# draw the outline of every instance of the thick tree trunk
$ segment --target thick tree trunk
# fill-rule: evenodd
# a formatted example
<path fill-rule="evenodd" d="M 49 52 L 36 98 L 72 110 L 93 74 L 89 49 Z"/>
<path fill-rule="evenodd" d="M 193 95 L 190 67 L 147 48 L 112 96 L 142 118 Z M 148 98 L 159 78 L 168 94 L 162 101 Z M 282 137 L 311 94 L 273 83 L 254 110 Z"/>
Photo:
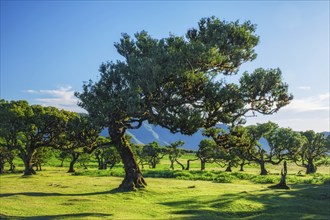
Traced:
<path fill-rule="evenodd" d="M 260 175 L 267 175 L 268 173 L 265 167 L 265 162 L 264 161 L 260 161 L 259 163 L 261 171 Z"/>
<path fill-rule="evenodd" d="M 244 167 L 245 163 L 241 163 L 240 166 L 240 170 L 238 170 L 243 172 L 244 171 Z"/>
<path fill-rule="evenodd" d="M 112 142 L 115 146 L 121 157 L 122 161 L 124 165 L 125 173 L 125 177 L 121 184 L 120 183 L 119 189 L 124 190 L 134 190 L 137 188 L 141 188 L 146 186 L 147 185 L 144 179 L 141 171 L 135 158 L 132 150 L 128 142 L 125 137 L 125 130 L 121 125 L 115 124 L 113 127 L 109 128 L 109 134 L 111 138 Z"/>
<path fill-rule="evenodd" d="M 31 175 L 36 174 L 35 170 L 33 169 L 32 156 L 33 156 L 32 152 L 28 152 L 23 158 L 24 165 L 25 167 L 24 174 L 22 175 L 27 176 Z"/>
<path fill-rule="evenodd" d="M 309 159 L 308 162 L 306 169 L 306 174 L 311 174 L 316 172 L 316 166 L 314 164 L 312 159 Z"/>

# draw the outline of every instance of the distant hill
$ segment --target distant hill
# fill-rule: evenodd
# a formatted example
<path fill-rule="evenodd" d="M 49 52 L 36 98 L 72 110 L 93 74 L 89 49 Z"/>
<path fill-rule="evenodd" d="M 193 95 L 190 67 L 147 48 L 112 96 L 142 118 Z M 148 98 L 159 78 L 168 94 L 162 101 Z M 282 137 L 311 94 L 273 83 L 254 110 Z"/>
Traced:
<path fill-rule="evenodd" d="M 161 146 L 165 146 L 169 145 L 174 142 L 180 140 L 184 142 L 183 148 L 190 150 L 198 150 L 198 146 L 201 140 L 207 138 L 202 135 L 202 131 L 200 130 L 195 133 L 191 136 L 178 133 L 173 134 L 167 129 L 160 126 L 151 125 L 146 122 L 145 121 L 139 129 L 128 129 L 127 134 L 131 135 L 133 143 L 140 144 L 146 144 L 150 143 L 154 141 L 158 142 Z M 108 132 L 106 129 L 101 132 L 101 136 L 108 136 Z M 228 130 L 227 126 L 222 124 L 218 126 L 224 129 Z"/>
<path fill-rule="evenodd" d="M 183 148 L 190 150 L 198 150 L 198 146 L 201 140 L 208 138 L 204 136 L 203 137 L 201 129 L 194 134 L 190 136 L 177 133 L 173 134 L 167 129 L 160 126 L 151 125 L 146 122 L 145 121 L 139 129 L 130 129 L 126 132 L 132 136 L 133 143 L 140 144 L 146 144 L 150 143 L 154 141 L 158 142 L 162 146 L 166 146 L 176 141 L 181 140 L 185 143 Z M 267 152 L 269 150 L 269 146 L 267 140 L 262 137 L 259 141 Z M 106 129 L 101 132 L 101 136 L 108 136 L 108 132 Z M 223 124 L 217 126 L 227 130 L 229 130 L 227 126 Z M 330 134 L 330 132 L 323 132 L 326 136 Z"/>

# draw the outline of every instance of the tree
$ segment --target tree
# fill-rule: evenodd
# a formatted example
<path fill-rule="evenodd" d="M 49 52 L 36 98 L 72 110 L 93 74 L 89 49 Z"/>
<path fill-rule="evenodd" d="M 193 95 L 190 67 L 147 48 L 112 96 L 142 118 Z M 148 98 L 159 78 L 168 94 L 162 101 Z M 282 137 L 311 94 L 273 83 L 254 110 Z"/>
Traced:
<path fill-rule="evenodd" d="M 95 150 L 95 154 L 96 158 L 98 161 L 98 169 L 102 170 L 103 169 L 107 169 L 107 166 L 110 165 L 110 169 L 111 169 L 116 165 L 114 164 L 120 163 L 120 157 L 117 150 L 116 149 L 111 143 L 110 139 L 102 137 L 99 137 L 99 142 L 102 143 L 109 143 L 111 144 L 101 145 Z"/>
<path fill-rule="evenodd" d="M 201 165 L 201 170 L 205 170 L 205 164 L 208 163 L 212 163 L 214 162 L 216 158 L 215 154 L 216 152 L 217 146 L 214 140 L 210 139 L 204 139 L 200 141 L 199 148 L 196 154 L 196 156 L 200 159 Z"/>
<path fill-rule="evenodd" d="M 274 165 L 281 163 L 285 159 L 290 159 L 304 142 L 304 140 L 299 133 L 295 132 L 289 128 L 279 128 L 278 125 L 272 122 L 267 123 L 259 124 L 251 126 L 245 128 L 241 127 L 241 131 L 240 139 L 242 144 L 236 150 L 236 151 L 240 158 L 245 160 L 252 161 L 260 165 L 260 175 L 267 175 L 267 171 L 265 165 L 266 163 L 270 163 Z M 269 146 L 264 145 L 264 147 L 260 142 L 260 138 L 265 138 Z"/>
<path fill-rule="evenodd" d="M 69 119 L 65 127 L 64 133 L 61 137 L 61 143 L 55 147 L 60 150 L 64 151 L 70 155 L 71 159 L 68 172 L 75 172 L 74 166 L 77 161 L 82 154 L 87 153 L 92 153 L 99 145 L 99 140 L 100 128 L 94 125 L 91 121 L 89 116 L 84 114 L 74 114 Z M 100 140 L 101 144 L 104 144 L 102 140 Z"/>
<path fill-rule="evenodd" d="M 2 139 L 0 135 L 0 174 L 4 173 L 4 167 L 6 162 L 8 162 L 10 165 L 10 171 L 14 172 L 15 171 L 15 167 L 13 163 L 13 162 L 15 155 L 13 151 L 3 138 Z M 0 132 L 1 134 L 1 130 Z"/>
<path fill-rule="evenodd" d="M 49 147 L 41 147 L 37 149 L 36 150 L 36 151 L 32 158 L 32 165 L 36 167 L 36 171 L 41 171 L 42 169 L 42 165 L 47 162 L 48 159 L 52 156 L 52 152 Z"/>
<path fill-rule="evenodd" d="M 310 130 L 309 131 L 301 132 L 301 136 L 305 137 L 305 141 L 303 145 L 299 148 L 298 149 L 293 159 L 295 163 L 299 166 L 306 168 L 306 174 L 308 174 L 315 173 L 317 169 L 316 162 L 318 160 L 328 155 L 330 151 L 330 136 L 326 137 L 323 133 L 315 133 L 314 131 Z"/>
<path fill-rule="evenodd" d="M 178 163 L 182 168 L 183 171 L 184 169 L 184 165 L 178 161 L 178 158 L 182 156 L 183 154 L 183 150 L 178 147 L 185 145 L 184 144 L 184 142 L 180 140 L 172 143 L 168 146 L 166 146 L 166 154 L 168 154 L 170 161 L 170 167 L 173 171 L 174 169 L 174 162 Z"/>
<path fill-rule="evenodd" d="M 246 146 L 246 152 L 245 156 L 247 160 L 255 162 L 260 165 L 260 175 L 267 175 L 268 171 L 266 170 L 265 165 L 268 162 L 272 163 L 271 162 L 273 158 L 273 156 L 269 158 L 267 156 L 267 151 L 266 146 L 264 146 L 258 141 L 265 136 L 270 136 L 271 133 L 275 132 L 275 131 L 278 127 L 278 125 L 272 122 L 266 122 L 268 123 L 259 124 L 247 127 L 248 132 L 249 136 L 250 144 Z M 274 155 L 272 153 L 269 155 Z M 271 149 L 275 150 L 274 148 Z"/>
<path fill-rule="evenodd" d="M 228 123 L 236 123 L 243 122 L 242 117 L 250 111 L 255 111 L 264 114 L 272 114 L 290 102 L 292 96 L 287 93 L 288 86 L 281 79 L 281 71 L 277 69 L 257 69 L 251 74 L 245 72 L 239 83 L 228 83 L 223 79 L 218 80 L 219 76 L 224 77 L 230 75 L 237 74 L 242 63 L 254 60 L 256 56 L 254 49 L 260 38 L 254 34 L 256 26 L 248 22 L 226 22 L 213 17 L 201 19 L 197 28 L 189 29 L 185 36 L 179 37 L 172 35 L 162 39 L 154 39 L 145 31 L 141 31 L 132 38 L 127 34 L 123 34 L 121 39 L 115 46 L 119 54 L 123 56 L 123 61 L 102 63 L 99 70 L 101 74 L 99 82 L 90 82 L 83 84 L 83 91 L 75 94 L 80 100 L 79 105 L 84 108 L 99 126 L 108 128 L 110 138 L 115 145 L 122 159 L 126 175 L 119 188 L 131 190 L 147 185 L 134 156 L 131 148 L 125 137 L 125 133 L 127 129 L 139 128 L 145 120 L 152 124 L 156 124 L 169 129 L 172 132 L 180 132 L 184 134 L 192 134 L 200 128 L 214 126 L 217 122 Z"/>
<path fill-rule="evenodd" d="M 54 107 L 43 107 L 39 105 L 34 105 L 30 106 L 27 101 L 12 101 L 10 102 L 2 100 L 0 103 L 0 119 L 1 123 L 0 126 L 1 136 L 5 141 L 7 147 L 17 150 L 18 155 L 23 161 L 25 166 L 24 175 L 30 175 L 35 174 L 32 159 L 38 148 L 56 145 L 59 137 L 62 133 L 68 117 L 71 113 L 63 110 L 59 110 Z"/>
<path fill-rule="evenodd" d="M 148 163 L 152 168 L 156 168 L 156 166 L 164 156 L 165 151 L 164 150 L 158 143 L 159 142 L 153 142 L 143 146 L 142 151 L 142 156 Z"/>
<path fill-rule="evenodd" d="M 241 167 L 241 172 L 245 163 L 246 164 L 245 158 L 242 156 L 245 152 L 246 147 L 249 146 L 249 141 L 247 138 L 247 133 L 242 126 L 233 126 L 227 131 L 224 129 L 215 127 L 208 129 L 204 131 L 204 135 L 212 138 L 216 146 L 214 149 L 218 149 L 217 150 L 213 157 L 217 163 L 223 166 L 227 166 L 225 171 L 230 172 L 232 171 L 231 167 L 237 167 L 239 164 Z"/>
<path fill-rule="evenodd" d="M 56 158 L 61 161 L 60 167 L 63 167 L 64 160 L 68 158 L 69 156 L 69 154 L 68 153 L 64 151 L 58 150 L 55 155 Z"/>
<path fill-rule="evenodd" d="M 295 132 L 290 128 L 278 128 L 273 132 L 269 133 L 265 135 L 265 137 L 268 142 L 270 150 L 269 151 L 266 155 L 266 162 L 276 165 L 286 159 L 291 159 L 294 154 L 302 147 L 305 142 L 305 138 L 301 136 L 299 132 Z"/>

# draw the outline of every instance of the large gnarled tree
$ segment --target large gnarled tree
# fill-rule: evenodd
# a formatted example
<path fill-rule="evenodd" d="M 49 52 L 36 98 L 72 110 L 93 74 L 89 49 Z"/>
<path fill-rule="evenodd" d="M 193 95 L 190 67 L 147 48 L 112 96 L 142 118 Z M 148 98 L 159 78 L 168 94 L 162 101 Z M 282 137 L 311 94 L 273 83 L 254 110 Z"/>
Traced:
<path fill-rule="evenodd" d="M 258 44 L 259 38 L 255 33 L 256 26 L 248 22 L 226 22 L 213 17 L 201 19 L 197 28 L 189 29 L 184 37 L 171 35 L 167 38 L 159 39 L 152 38 L 146 31 L 136 33 L 134 39 L 125 33 L 115 46 L 119 54 L 123 56 L 123 61 L 102 63 L 99 70 L 101 74 L 99 81 L 95 82 L 90 81 L 83 85 L 83 91 L 75 95 L 81 100 L 79 105 L 88 111 L 88 112 L 98 125 L 108 128 L 111 140 L 115 144 L 123 162 L 126 175 L 120 187 L 129 190 L 145 186 L 145 181 L 128 142 L 125 137 L 126 129 L 139 128 L 145 120 L 152 124 L 157 124 L 168 129 L 172 132 L 180 132 L 184 134 L 192 134 L 200 128 L 212 126 L 219 122 L 226 123 L 241 122 L 241 118 L 250 111 L 255 111 L 265 114 L 272 114 L 291 101 L 292 96 L 288 94 L 288 87 L 281 79 L 281 71 L 277 69 L 258 69 L 250 74 L 244 73 L 239 83 L 228 83 L 224 80 L 225 76 L 237 74 L 241 64 L 256 59 L 256 54 L 253 48 Z"/>

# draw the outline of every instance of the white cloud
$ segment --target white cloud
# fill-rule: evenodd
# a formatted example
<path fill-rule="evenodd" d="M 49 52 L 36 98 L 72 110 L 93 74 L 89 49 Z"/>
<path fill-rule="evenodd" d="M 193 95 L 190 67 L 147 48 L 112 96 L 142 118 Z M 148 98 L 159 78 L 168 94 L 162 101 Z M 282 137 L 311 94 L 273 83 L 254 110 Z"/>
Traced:
<path fill-rule="evenodd" d="M 272 115 L 267 115 L 257 114 L 257 117 L 251 117 L 247 118 L 247 125 L 250 125 L 258 123 L 264 123 L 268 121 L 272 121 L 276 123 L 282 127 L 289 127 L 293 129 L 298 131 L 313 130 L 319 132 L 330 131 L 330 107 L 329 105 L 330 93 L 318 94 L 320 95 L 311 96 L 303 98 L 295 99 L 287 106 L 286 106 L 281 109 L 276 113 Z"/>
<path fill-rule="evenodd" d="M 282 109 L 288 111 L 301 112 L 322 111 L 329 111 L 330 109 L 329 105 L 330 93 L 326 93 L 324 94 L 320 94 L 316 96 L 307 97 L 298 99 L 293 99 L 291 103 L 287 106 Z"/>
<path fill-rule="evenodd" d="M 74 91 L 71 86 L 66 86 L 68 87 L 60 87 L 59 89 L 47 90 L 31 90 L 33 89 L 26 90 L 26 92 L 32 94 L 37 95 L 40 97 L 34 99 L 36 103 L 45 106 L 53 106 L 58 108 L 76 112 L 84 112 L 84 110 L 77 105 L 78 100 L 74 95 Z"/>
<path fill-rule="evenodd" d="M 297 87 L 299 90 L 303 90 L 307 91 L 311 90 L 311 87 L 309 86 L 301 86 Z"/>

